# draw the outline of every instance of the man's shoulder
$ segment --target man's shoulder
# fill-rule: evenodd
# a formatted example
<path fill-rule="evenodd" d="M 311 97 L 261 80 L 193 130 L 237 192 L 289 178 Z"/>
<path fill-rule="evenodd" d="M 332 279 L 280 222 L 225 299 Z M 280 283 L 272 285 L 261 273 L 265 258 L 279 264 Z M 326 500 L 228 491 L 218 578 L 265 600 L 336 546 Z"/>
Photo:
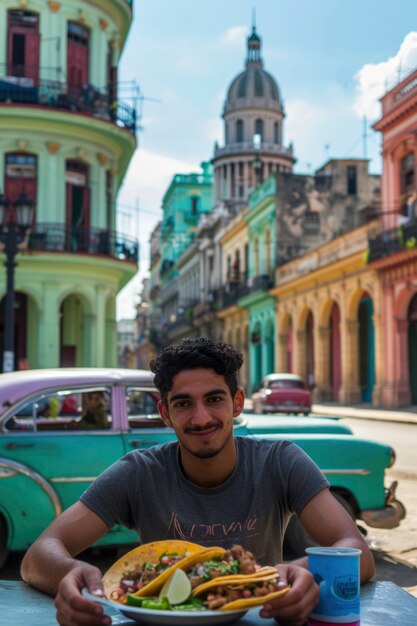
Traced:
<path fill-rule="evenodd" d="M 178 444 L 177 440 L 154 445 L 146 449 L 135 449 L 125 455 L 124 459 L 150 462 L 153 460 L 160 461 L 166 460 L 168 456 L 177 454 Z"/>

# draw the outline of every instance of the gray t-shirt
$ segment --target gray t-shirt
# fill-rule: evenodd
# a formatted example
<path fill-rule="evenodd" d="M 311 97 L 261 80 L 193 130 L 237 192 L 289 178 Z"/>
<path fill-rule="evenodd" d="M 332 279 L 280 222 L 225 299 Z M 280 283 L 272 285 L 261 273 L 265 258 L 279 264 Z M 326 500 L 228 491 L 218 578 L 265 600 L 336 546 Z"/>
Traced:
<path fill-rule="evenodd" d="M 257 440 L 245 437 L 235 437 L 237 449 L 237 462 L 235 470 L 224 484 L 211 488 L 202 488 L 187 480 L 181 470 L 178 458 L 179 442 L 172 442 L 144 450 L 132 451 L 109 467 L 81 496 L 81 501 L 98 515 L 110 529 L 115 523 L 137 529 L 142 543 L 172 538 L 186 540 L 208 546 L 219 545 L 227 548 L 237 543 L 252 551 L 260 564 L 274 564 L 282 561 L 282 541 L 285 529 L 292 512 L 299 514 L 312 497 L 329 484 L 317 466 L 300 447 L 288 441 Z"/>

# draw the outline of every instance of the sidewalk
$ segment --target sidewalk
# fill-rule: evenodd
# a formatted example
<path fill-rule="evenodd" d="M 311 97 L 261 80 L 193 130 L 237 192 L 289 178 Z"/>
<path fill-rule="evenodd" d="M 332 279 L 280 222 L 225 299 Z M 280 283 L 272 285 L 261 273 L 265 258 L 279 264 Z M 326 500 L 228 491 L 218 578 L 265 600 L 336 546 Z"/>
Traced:
<path fill-rule="evenodd" d="M 343 406 L 335 402 L 328 402 L 330 403 L 312 404 L 312 414 L 319 416 L 334 416 L 385 421 L 404 423 L 417 424 L 417 406 L 413 406 L 397 409 L 376 408 L 365 404 L 350 406 Z"/>

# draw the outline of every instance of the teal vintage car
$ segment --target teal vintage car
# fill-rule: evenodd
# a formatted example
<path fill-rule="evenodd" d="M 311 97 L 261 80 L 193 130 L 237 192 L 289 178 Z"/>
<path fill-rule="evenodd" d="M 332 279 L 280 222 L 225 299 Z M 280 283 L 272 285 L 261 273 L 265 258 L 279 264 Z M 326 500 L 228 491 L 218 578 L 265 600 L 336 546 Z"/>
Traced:
<path fill-rule="evenodd" d="M 175 431 L 164 426 L 157 413 L 158 395 L 153 386 L 153 376 L 149 371 L 96 368 L 71 368 L 24 371 L 0 375 L 0 565 L 4 563 L 9 551 L 24 551 L 54 518 L 73 503 L 100 472 L 131 449 L 142 449 L 174 439 Z M 235 421 L 235 434 L 259 438 L 288 439 L 298 444 L 314 459 L 327 477 L 333 491 L 354 518 L 371 526 L 391 528 L 397 526 L 405 513 L 401 503 L 396 500 L 394 487 L 385 488 L 385 470 L 395 462 L 395 452 L 388 446 L 354 437 L 350 429 L 337 419 L 281 416 L 262 416 L 245 413 Z M 115 527 L 96 544 L 102 546 L 132 545 L 138 542 L 137 533 L 121 527 Z M 301 529 L 293 528 L 299 550 L 303 545 L 300 536 Z"/>

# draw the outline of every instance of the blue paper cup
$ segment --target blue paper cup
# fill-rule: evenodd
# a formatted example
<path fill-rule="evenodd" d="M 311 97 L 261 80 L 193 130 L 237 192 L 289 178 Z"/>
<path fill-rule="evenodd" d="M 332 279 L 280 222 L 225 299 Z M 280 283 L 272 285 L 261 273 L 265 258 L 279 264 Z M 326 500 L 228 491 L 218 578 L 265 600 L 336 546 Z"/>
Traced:
<path fill-rule="evenodd" d="M 309 569 L 320 589 L 319 602 L 310 616 L 311 623 L 320 622 L 327 624 L 340 624 L 351 625 L 360 623 L 360 558 L 361 550 L 352 548 L 328 547 L 314 547 L 306 549 L 308 560 Z"/>

